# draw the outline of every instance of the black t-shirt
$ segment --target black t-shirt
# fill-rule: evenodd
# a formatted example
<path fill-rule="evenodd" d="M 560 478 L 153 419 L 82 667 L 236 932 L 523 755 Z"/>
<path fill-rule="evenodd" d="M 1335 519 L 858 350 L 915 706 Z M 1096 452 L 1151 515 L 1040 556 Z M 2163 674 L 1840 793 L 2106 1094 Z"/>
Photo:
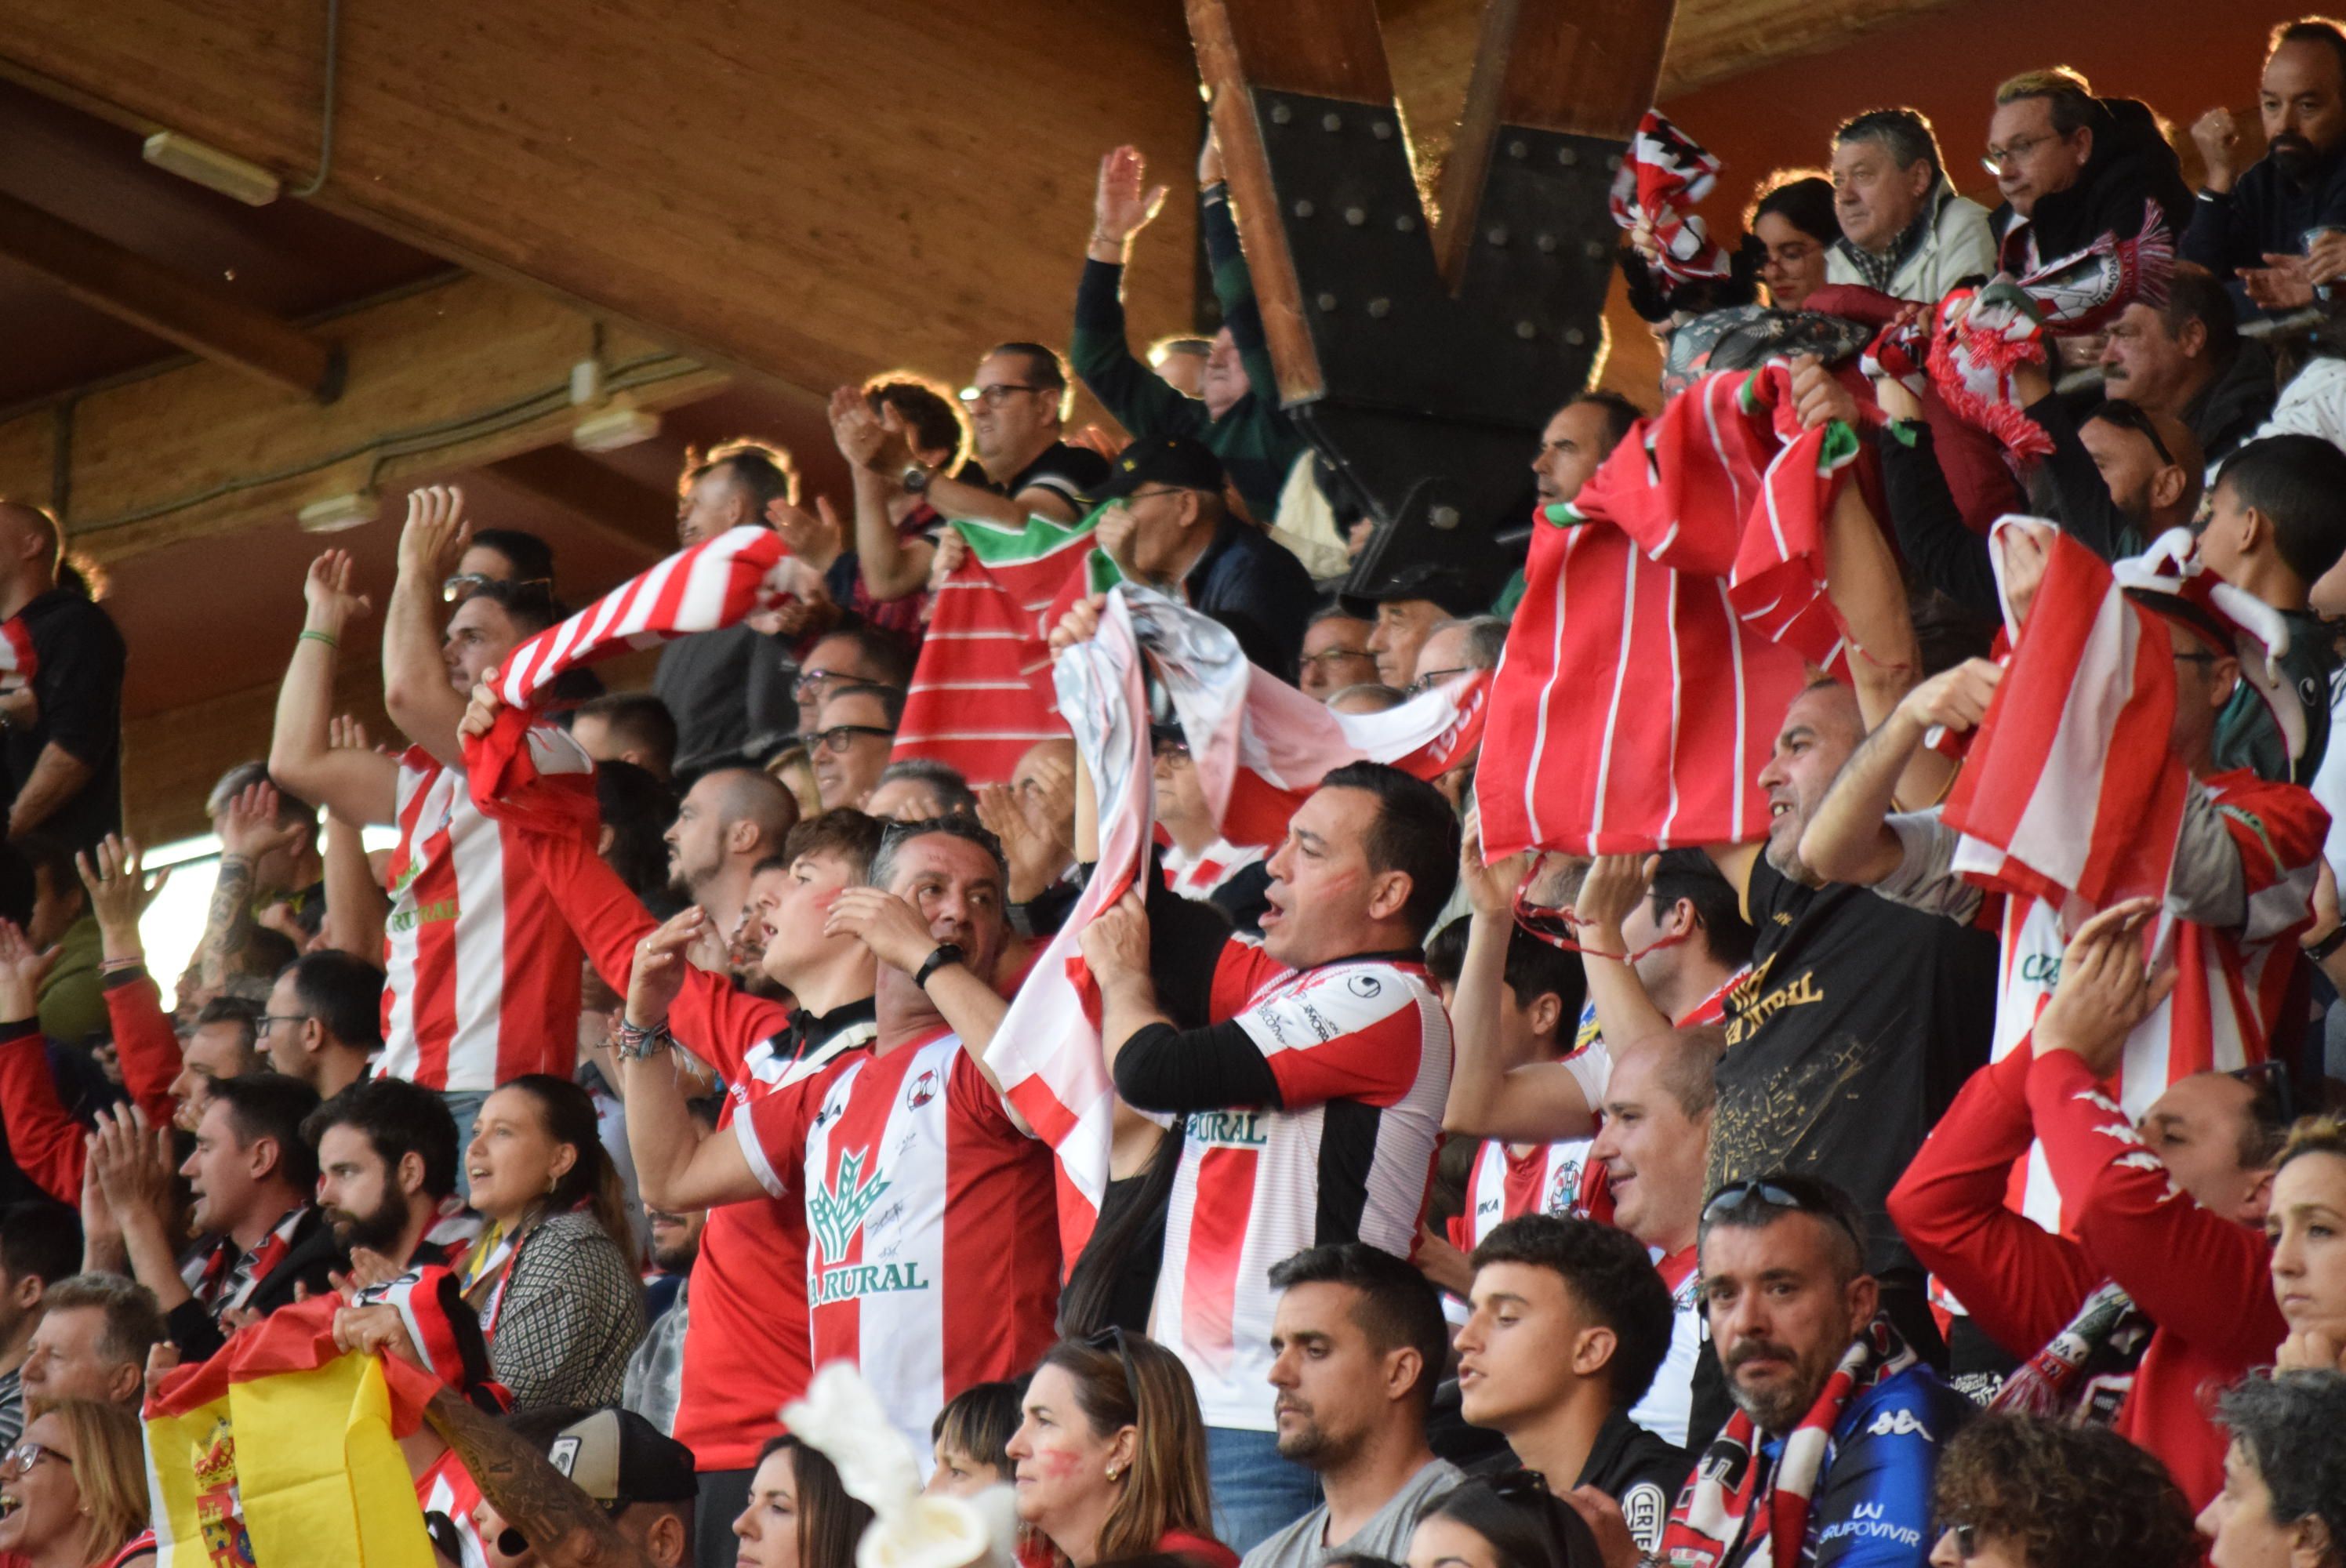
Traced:
<path fill-rule="evenodd" d="M 1031 488 L 1044 488 L 1058 494 L 1076 508 L 1078 516 L 1088 509 L 1085 497 L 1096 493 L 1107 482 L 1112 473 L 1107 460 L 1091 450 L 1062 441 L 1046 449 L 1000 489 L 1001 494 L 1014 497 Z"/>
<path fill-rule="evenodd" d="M 20 612 L 38 662 L 32 684 L 40 709 L 35 724 L 9 728 L 0 744 L 11 804 L 30 777 L 43 750 L 52 742 L 92 769 L 88 781 L 37 826 L 75 850 L 87 849 L 121 826 L 120 701 L 125 659 L 124 640 L 105 610 L 71 588 L 60 586 L 36 596 Z"/>
<path fill-rule="evenodd" d="M 1709 1187 L 1780 1169 L 1829 1180 L 1848 1192 L 1868 1217 L 1870 1269 L 1912 1268 L 1916 1264 L 1886 1214 L 1886 1197 L 1931 1127 L 1969 1074 L 1985 1061 L 1994 1019 L 1996 944 L 1989 933 L 1891 902 L 1864 889 L 1841 883 L 1810 890 L 1782 875 L 1761 856 L 1754 861 L 1745 901 L 1757 934 L 1752 968 L 1728 997 L 1728 1046 L 1716 1073 L 1719 1097 L 1709 1149 Z"/>

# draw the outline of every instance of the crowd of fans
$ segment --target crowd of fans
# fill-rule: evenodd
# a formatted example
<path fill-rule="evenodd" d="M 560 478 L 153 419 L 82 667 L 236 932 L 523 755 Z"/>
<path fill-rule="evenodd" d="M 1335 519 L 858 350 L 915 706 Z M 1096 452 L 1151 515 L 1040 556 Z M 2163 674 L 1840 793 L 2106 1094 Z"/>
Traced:
<path fill-rule="evenodd" d="M 516 648 L 565 619 L 558 562 L 442 487 L 412 494 L 388 591 L 332 550 L 311 564 L 268 753 L 223 777 L 208 803 L 223 850 L 203 940 L 183 974 L 149 972 L 138 922 L 158 881 L 119 830 L 121 640 L 39 510 L 0 503 L 0 753 L 12 798 L 0 885 L 0 1555 L 41 1568 L 138 1562 L 153 1548 L 137 1413 L 153 1381 L 301 1299 L 338 1294 L 342 1344 L 423 1363 L 455 1396 L 406 1451 L 436 1552 L 454 1567 L 848 1568 L 872 1508 L 780 1415 L 824 1365 L 851 1362 L 944 1495 L 1014 1489 L 1021 1563 L 1511 1568 L 1859 1564 L 2346 1565 L 2346 1128 L 2325 1114 L 2340 1086 L 2346 748 L 2334 748 L 2346 518 L 2346 30 L 2317 17 L 2280 28 L 2261 66 L 2262 155 L 2220 109 L 2173 137 L 2152 109 L 2054 68 L 2012 77 L 1980 111 L 1994 210 L 1958 195 L 1933 127 L 1899 107 L 1854 114 L 1818 150 L 1831 170 L 1770 176 L 1708 271 L 1678 212 L 1625 222 L 1632 295 L 1666 344 L 1662 386 L 1572 396 L 1526 452 L 1532 530 L 1565 526 L 1611 451 L 1701 377 L 1789 360 L 1792 424 L 1858 433 L 1862 545 L 1827 552 L 1859 658 L 1800 689 L 1750 768 L 1769 809 L 1748 842 L 1485 861 L 1473 757 L 1430 775 L 1356 760 L 1320 778 L 1273 842 L 1239 842 L 1179 721 L 1150 730 L 1156 841 L 1141 887 L 1076 933 L 1116 1111 L 1097 1224 L 1064 1257 L 1052 1140 L 1006 1095 L 985 1049 L 1102 856 L 1098 781 L 1073 739 L 1019 736 L 1015 765 L 899 736 L 924 693 L 978 721 L 1005 697 L 948 601 L 1002 563 L 1000 538 L 1090 535 L 1107 576 L 1168 593 L 1223 626 L 1255 667 L 1345 716 L 1474 687 L 1558 612 L 1525 580 L 1519 515 L 1487 561 L 1370 550 L 1379 527 L 1284 413 L 1214 149 L 1197 171 L 1220 331 L 1132 349 L 1122 270 L 1166 198 L 1128 148 L 1104 158 L 1066 352 L 1020 341 L 988 351 L 958 397 L 907 372 L 839 391 L 829 410 L 852 494 L 807 499 L 787 453 L 745 439 L 697 458 L 679 484 L 680 547 L 770 528 L 821 585 L 665 647 L 648 692 L 566 673 L 539 715 L 592 763 L 591 808 L 548 806 L 556 750 L 505 794 L 474 775 L 508 707 L 492 683 Z M 2052 535 L 1984 525 L 2025 510 L 2111 562 L 2187 525 L 2217 597 L 2137 593 L 2174 657 L 2164 759 L 2185 774 L 2165 895 L 2088 910 L 1984 894 L 1942 808 L 2013 661 Z M 1949 295 L 2018 306 L 2049 349 L 1968 403 L 1897 347 Z M 388 747 L 335 714 L 338 664 L 379 613 Z M 1081 578 L 1025 634 L 1066 650 L 1102 624 Z M 2265 614 L 2289 634 L 2262 696 L 2233 634 Z M 1074 377 L 1127 438 L 1066 428 Z M 2035 718 L 2058 739 L 2093 722 L 2076 701 Z"/>

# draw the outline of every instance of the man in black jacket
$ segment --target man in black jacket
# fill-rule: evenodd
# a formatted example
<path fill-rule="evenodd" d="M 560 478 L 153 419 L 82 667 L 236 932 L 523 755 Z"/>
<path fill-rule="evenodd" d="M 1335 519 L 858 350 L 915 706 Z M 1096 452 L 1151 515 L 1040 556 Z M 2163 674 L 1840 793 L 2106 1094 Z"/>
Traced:
<path fill-rule="evenodd" d="M 1295 680 L 1302 636 L 1318 596 L 1308 572 L 1294 555 L 1232 514 L 1225 502 L 1223 464 L 1203 443 L 1185 436 L 1156 436 L 1135 441 L 1115 461 L 1109 479 L 1090 499 L 1119 502 L 1100 521 L 1096 542 L 1127 578 L 1179 594 L 1195 608 L 1230 629 L 1250 661 L 1290 682 Z"/>
<path fill-rule="evenodd" d="M 2313 287 L 2334 278 L 2346 260 L 2346 33 L 2327 18 L 2309 17 L 2276 27 L 2262 72 L 2259 98 L 2267 154 L 2243 170 L 2238 167 L 2238 131 L 2229 108 L 2209 109 L 2190 132 L 2206 167 L 2206 178 L 2178 253 L 2229 282 L 2237 278 L 2254 302 L 2271 308 L 2307 303 Z"/>
<path fill-rule="evenodd" d="M 2059 67 L 2016 76 L 1997 87 L 1985 162 L 2005 200 L 1990 218 L 2003 270 L 2020 277 L 2088 249 L 2106 234 L 2122 242 L 2138 238 L 2156 219 L 2172 238 L 2191 219 L 2190 192 L 2149 108 L 2132 99 L 2094 97 L 2084 77 Z M 2131 279 L 2121 295 L 2102 302 L 2102 309 L 2133 297 Z"/>

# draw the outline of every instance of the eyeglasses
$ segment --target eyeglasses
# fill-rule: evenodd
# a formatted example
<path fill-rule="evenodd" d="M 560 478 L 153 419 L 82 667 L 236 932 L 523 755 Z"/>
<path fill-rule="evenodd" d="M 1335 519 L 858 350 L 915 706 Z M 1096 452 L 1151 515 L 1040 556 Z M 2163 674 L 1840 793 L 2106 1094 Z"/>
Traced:
<path fill-rule="evenodd" d="M 2000 174 L 2009 164 L 2025 158 L 2036 148 L 2063 138 L 2056 136 L 2039 136 L 2019 138 L 2001 148 L 1990 145 L 1982 159 L 1983 168 L 1992 176 Z"/>
<path fill-rule="evenodd" d="M 809 668 L 800 672 L 793 683 L 793 696 L 803 704 L 817 688 L 825 684 L 878 684 L 847 672 Z"/>
<path fill-rule="evenodd" d="M 553 582 L 548 578 L 512 579 L 496 579 L 481 573 L 460 573 L 444 579 L 442 588 L 444 601 L 454 604 L 469 596 L 473 592 L 494 582 L 506 581 L 515 589 L 538 589 L 550 594 Z"/>
<path fill-rule="evenodd" d="M 856 736 L 892 738 L 895 732 L 888 728 L 865 725 L 842 724 L 818 730 L 801 732 L 797 738 L 800 745 L 811 754 L 823 749 L 844 754 Z"/>
<path fill-rule="evenodd" d="M 255 1020 L 258 1033 L 265 1035 L 279 1023 L 301 1023 L 308 1021 L 308 1015 L 275 1015 L 264 1013 Z"/>
<path fill-rule="evenodd" d="M 2141 434 L 2148 441 L 2162 463 L 2177 466 L 2177 460 L 2160 436 L 2153 421 L 2146 411 L 2131 402 L 2120 398 L 2104 401 L 2091 417 L 2117 427 Z"/>
<path fill-rule="evenodd" d="M 1189 747 L 1185 740 L 1164 740 L 1154 743 L 1152 755 L 1155 759 L 1185 766 L 1192 761 L 1192 754 Z"/>
<path fill-rule="evenodd" d="M 1103 1351 L 1113 1348 L 1120 1362 L 1127 1391 L 1137 1407 L 1139 1400 L 1139 1384 L 1130 1353 L 1126 1332 L 1120 1326 L 1112 1324 L 1086 1338 L 1082 1342 L 1087 1349 Z"/>
<path fill-rule="evenodd" d="M 1831 1207 L 1805 1198 L 1776 1183 L 1756 1178 L 1727 1184 L 1717 1190 L 1701 1211 L 1700 1225 L 1706 1228 L 1739 1207 L 1757 1203 L 1764 1207 L 1807 1214 L 1827 1219 L 1848 1234 L 1862 1256 L 1866 1249 L 1865 1238 Z"/>
<path fill-rule="evenodd" d="M 75 1461 L 73 1457 L 60 1450 L 35 1441 L 23 1441 L 0 1455 L 0 1474 L 23 1475 L 42 1460 L 54 1460 L 66 1465 L 70 1471 Z"/>
<path fill-rule="evenodd" d="M 1302 656 L 1300 662 L 1304 667 L 1329 667 L 1339 661 L 1356 660 L 1373 662 L 1374 655 L 1365 648 L 1335 647 Z"/>
<path fill-rule="evenodd" d="M 1439 683 L 1474 672 L 1474 666 L 1462 667 L 1420 672 L 1405 689 L 1406 696 L 1414 697 L 1431 689 Z"/>
<path fill-rule="evenodd" d="M 2265 1084 L 2269 1083 L 2277 1124 L 2284 1126 L 2296 1120 L 2292 1077 L 2287 1062 L 2280 1058 L 2270 1058 L 2229 1072 L 2227 1075 L 2249 1086 L 2260 1095 L 2267 1093 Z"/>
<path fill-rule="evenodd" d="M 974 406 L 982 403 L 990 410 L 999 408 L 1011 394 L 1018 392 L 1052 392 L 1057 389 L 1021 383 L 996 383 L 987 386 L 970 386 L 963 388 L 958 396 L 964 404 Z"/>

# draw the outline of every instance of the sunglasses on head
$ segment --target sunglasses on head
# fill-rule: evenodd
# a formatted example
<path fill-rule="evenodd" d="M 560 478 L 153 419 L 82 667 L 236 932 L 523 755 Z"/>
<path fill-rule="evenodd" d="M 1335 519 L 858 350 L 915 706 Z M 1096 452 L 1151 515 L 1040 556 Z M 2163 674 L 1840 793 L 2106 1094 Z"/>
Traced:
<path fill-rule="evenodd" d="M 2226 1075 L 2248 1085 L 2259 1094 L 2264 1092 L 2268 1083 L 2278 1123 L 2285 1126 L 2295 1120 L 2295 1105 L 2291 1076 L 2287 1062 L 2280 1058 L 2270 1058 L 2228 1072 Z"/>
<path fill-rule="evenodd" d="M 2178 462 L 2158 433 L 2155 423 L 2144 410 L 2130 402 L 2120 399 L 2105 401 L 2098 408 L 2093 417 L 2143 435 L 2150 443 L 2161 461 L 2174 466 Z"/>
<path fill-rule="evenodd" d="M 1139 1385 L 1128 1346 L 1126 1331 L 1118 1325 L 1109 1325 L 1079 1341 L 1088 1349 L 1104 1351 L 1113 1349 L 1120 1362 L 1127 1391 L 1137 1405 L 1139 1398 Z"/>
<path fill-rule="evenodd" d="M 1729 1183 L 1717 1190 L 1704 1207 L 1699 1220 L 1705 1227 L 1739 1209 L 1754 1205 L 1765 1207 L 1807 1214 L 1827 1219 L 1850 1236 L 1862 1257 L 1866 1250 L 1865 1237 L 1849 1226 L 1845 1217 L 1825 1204 L 1803 1196 L 1774 1182 L 1755 1178 Z"/>

